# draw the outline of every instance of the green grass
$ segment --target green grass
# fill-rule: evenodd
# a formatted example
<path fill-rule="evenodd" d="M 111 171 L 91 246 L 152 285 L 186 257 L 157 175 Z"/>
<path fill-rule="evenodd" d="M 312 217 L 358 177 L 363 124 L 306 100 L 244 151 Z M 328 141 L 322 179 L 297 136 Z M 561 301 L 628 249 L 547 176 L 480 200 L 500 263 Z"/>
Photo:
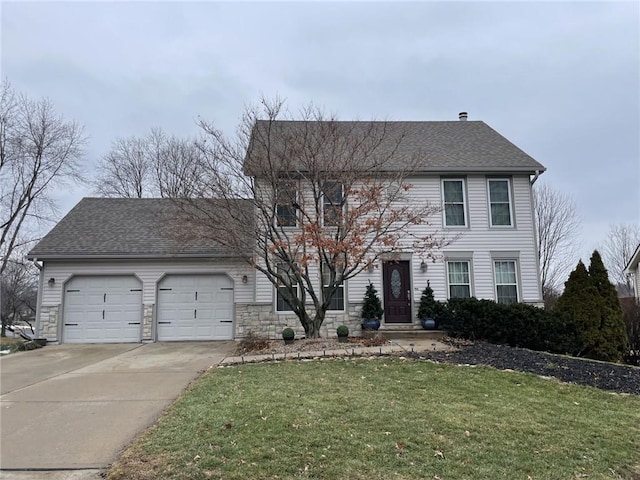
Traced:
<path fill-rule="evenodd" d="M 526 374 L 388 358 L 367 360 L 342 359 L 322 361 L 248 365 L 212 370 L 195 383 L 163 416 L 158 423 L 135 443 L 112 469 L 109 478 L 244 479 L 468 479 L 599 479 L 640 478 L 640 397 L 608 393 L 591 388 L 567 385 Z"/>

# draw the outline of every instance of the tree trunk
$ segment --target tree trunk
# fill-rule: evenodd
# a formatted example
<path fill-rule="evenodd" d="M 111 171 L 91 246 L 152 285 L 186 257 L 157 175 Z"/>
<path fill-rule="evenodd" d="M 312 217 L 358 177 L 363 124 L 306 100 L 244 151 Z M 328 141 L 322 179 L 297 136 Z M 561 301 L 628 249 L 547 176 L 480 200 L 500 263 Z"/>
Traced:
<path fill-rule="evenodd" d="M 324 312 L 316 312 L 316 314 L 313 318 L 307 317 L 305 322 L 302 324 L 305 330 L 305 334 L 306 338 L 321 338 L 321 327 L 324 321 Z"/>

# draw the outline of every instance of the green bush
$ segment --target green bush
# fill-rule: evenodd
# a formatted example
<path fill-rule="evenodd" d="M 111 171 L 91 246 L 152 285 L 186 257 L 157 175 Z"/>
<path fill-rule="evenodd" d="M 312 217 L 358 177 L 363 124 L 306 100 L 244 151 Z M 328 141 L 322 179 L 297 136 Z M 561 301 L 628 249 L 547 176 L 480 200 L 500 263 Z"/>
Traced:
<path fill-rule="evenodd" d="M 435 300 L 433 290 L 428 283 L 423 291 L 420 299 L 417 317 L 420 320 L 427 318 L 428 319 L 440 320 L 439 319 L 444 309 L 444 305 L 440 302 Z"/>
<path fill-rule="evenodd" d="M 337 329 L 337 335 L 340 336 L 347 336 L 349 335 L 349 331 L 348 327 L 344 325 L 340 325 Z"/>
<path fill-rule="evenodd" d="M 366 289 L 361 314 L 362 319 L 381 319 L 384 312 L 381 303 L 380 299 L 375 288 L 370 282 Z"/>
<path fill-rule="evenodd" d="M 569 318 L 564 315 L 557 315 L 534 306 L 520 303 L 506 305 L 497 303 L 491 300 L 481 300 L 474 298 L 467 299 L 450 299 L 445 306 L 441 319 L 441 327 L 448 331 L 452 336 L 475 340 L 483 340 L 495 343 L 556 353 L 573 353 L 576 347 L 576 336 Z"/>
<path fill-rule="evenodd" d="M 608 275 L 598 252 L 594 250 L 589 269 L 580 261 L 565 284 L 565 289 L 554 307 L 554 311 L 568 316 L 578 338 L 578 344 L 575 350 L 574 355 L 606 361 L 620 362 L 628 352 L 627 343 L 627 333 L 625 328 L 624 317 L 615 288 L 608 279 Z"/>
<path fill-rule="evenodd" d="M 293 340 L 295 337 L 295 333 L 293 329 L 289 327 L 283 329 L 282 334 L 283 339 L 286 340 Z"/>

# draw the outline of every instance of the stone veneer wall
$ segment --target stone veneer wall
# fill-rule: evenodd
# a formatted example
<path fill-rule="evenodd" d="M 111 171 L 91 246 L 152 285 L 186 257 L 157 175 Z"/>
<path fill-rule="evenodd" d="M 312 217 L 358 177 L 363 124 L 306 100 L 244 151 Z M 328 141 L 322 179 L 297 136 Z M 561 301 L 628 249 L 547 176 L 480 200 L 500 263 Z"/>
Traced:
<path fill-rule="evenodd" d="M 153 322 L 154 304 L 149 305 L 145 304 L 143 307 L 143 321 L 142 336 L 141 340 L 145 342 L 153 341 L 152 332 Z"/>
<path fill-rule="evenodd" d="M 35 332 L 38 338 L 45 338 L 49 341 L 59 341 L 58 336 L 58 326 L 60 307 L 58 304 L 55 306 L 41 306 L 40 316 L 39 331 Z"/>
<path fill-rule="evenodd" d="M 304 338 L 304 330 L 296 316 L 287 314 L 275 314 L 272 304 L 253 304 L 239 303 L 235 305 L 236 319 L 235 340 L 240 340 L 251 334 L 272 339 L 281 339 L 281 333 L 284 328 L 289 327 L 293 328 L 296 333 L 296 338 Z M 362 303 L 349 303 L 348 312 L 340 313 L 334 313 L 328 312 L 321 328 L 321 337 L 326 338 L 335 337 L 337 326 L 346 325 L 349 329 L 351 336 L 361 336 L 361 320 L 359 312 Z"/>

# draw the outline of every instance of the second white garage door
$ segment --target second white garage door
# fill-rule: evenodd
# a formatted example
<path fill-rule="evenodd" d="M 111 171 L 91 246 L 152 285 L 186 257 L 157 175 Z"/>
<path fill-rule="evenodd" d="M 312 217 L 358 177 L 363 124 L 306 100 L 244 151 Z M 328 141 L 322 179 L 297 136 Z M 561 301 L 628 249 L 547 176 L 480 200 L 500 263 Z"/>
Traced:
<path fill-rule="evenodd" d="M 233 281 L 224 275 L 168 275 L 160 281 L 158 289 L 157 312 L 157 337 L 159 341 L 200 340 L 229 340 L 233 338 Z"/>

